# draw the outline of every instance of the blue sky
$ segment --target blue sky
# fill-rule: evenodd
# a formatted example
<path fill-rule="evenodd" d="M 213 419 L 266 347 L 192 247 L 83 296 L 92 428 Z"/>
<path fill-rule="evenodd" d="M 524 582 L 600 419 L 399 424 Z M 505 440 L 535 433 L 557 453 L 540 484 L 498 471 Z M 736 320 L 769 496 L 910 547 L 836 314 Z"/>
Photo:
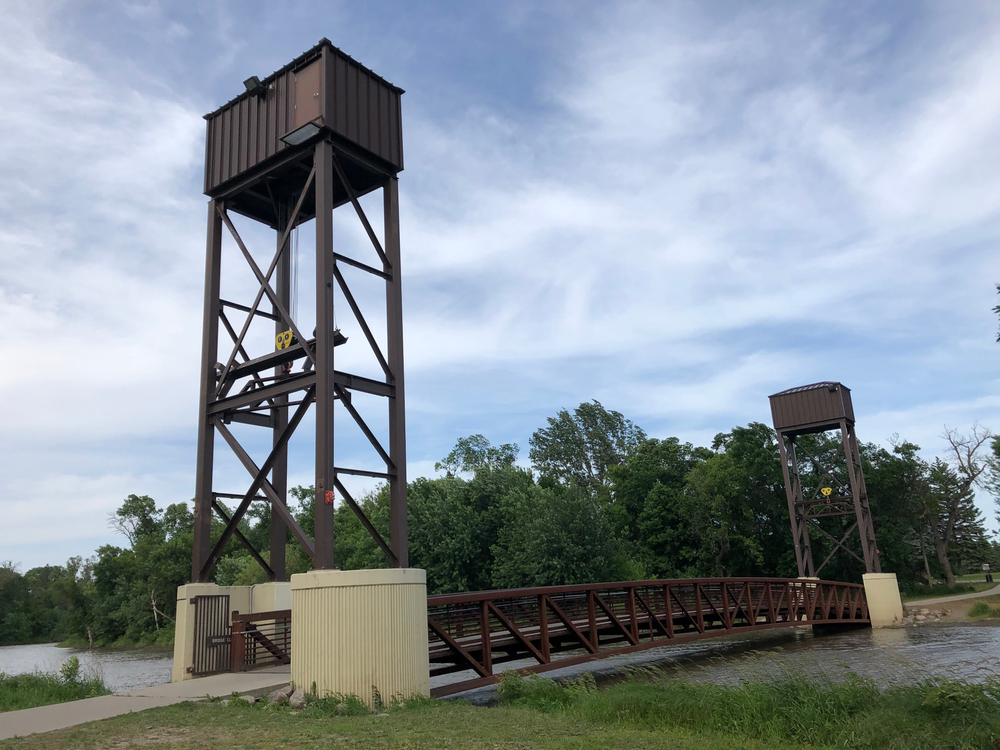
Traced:
<path fill-rule="evenodd" d="M 994 2 L 940 3 L 204 3 L 0 2 L 0 397 L 4 406 L 0 444 L 0 556 L 28 568 L 122 541 L 107 527 L 107 516 L 128 493 L 150 494 L 163 505 L 192 497 L 206 198 L 202 194 L 204 115 L 237 94 L 245 77 L 268 74 L 325 37 L 402 88 L 406 167 L 400 181 L 410 476 L 428 475 L 459 436 L 475 433 L 523 446 L 546 417 L 595 397 L 656 435 L 707 444 L 715 433 L 755 420 L 769 422 L 767 394 L 796 385 L 833 378 L 852 387 L 860 440 L 886 443 L 894 433 L 920 444 L 928 457 L 944 452 L 943 425 L 967 430 L 974 421 L 1000 430 L 996 296 L 1000 226 L 1000 6 Z M 309 483 L 311 447 L 293 445 L 292 481 Z M 360 247 L 360 229 L 337 215 L 335 233 L 342 247 Z M 222 465 L 219 482 L 242 492 L 240 472 Z M 337 455 L 361 459 L 346 433 Z M 994 526 L 992 498 L 980 502 Z"/>

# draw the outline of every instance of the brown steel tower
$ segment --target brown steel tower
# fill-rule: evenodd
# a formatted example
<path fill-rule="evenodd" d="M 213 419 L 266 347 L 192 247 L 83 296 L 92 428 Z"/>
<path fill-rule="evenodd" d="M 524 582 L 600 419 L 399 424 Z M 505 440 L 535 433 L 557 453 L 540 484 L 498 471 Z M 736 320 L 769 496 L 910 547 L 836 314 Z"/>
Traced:
<path fill-rule="evenodd" d="M 785 390 L 769 397 L 774 426 L 777 433 L 799 575 L 816 577 L 838 549 L 842 549 L 864 565 L 866 573 L 882 573 L 854 426 L 855 419 L 849 389 L 838 382 L 823 382 Z M 804 435 L 820 433 L 838 429 L 846 462 L 846 482 L 831 466 L 809 452 L 797 438 Z M 833 541 L 833 548 L 818 568 L 814 564 L 810 539 L 810 528 Z M 838 540 L 819 525 L 818 519 L 851 515 L 856 518 Z M 844 544 L 856 530 L 860 533 L 863 560 Z M 800 463 L 804 457 L 811 465 L 811 472 L 800 471 Z M 804 488 L 804 479 L 811 485 Z"/>
<path fill-rule="evenodd" d="M 285 580 L 285 539 L 289 530 L 309 556 L 315 569 L 334 569 L 334 503 L 338 499 L 349 504 L 395 567 L 408 567 L 407 542 L 403 353 L 397 177 L 403 166 L 400 100 L 403 92 L 325 40 L 263 80 L 253 77 L 245 82 L 246 91 L 207 117 L 205 192 L 209 197 L 207 252 L 192 581 L 206 581 L 232 536 L 247 546 L 270 580 Z M 311 540 L 286 508 L 288 440 L 315 404 L 315 534 Z M 293 317 L 290 237 L 294 228 L 315 219 L 315 331 L 304 330 Z M 338 288 L 365 339 L 355 336 L 351 344 L 369 347 L 382 372 L 373 379 L 335 369 L 335 350 L 346 341 L 334 324 L 334 291 Z M 386 542 L 340 482 L 340 475 L 358 475 L 387 480 L 391 497 L 390 541 Z M 383 472 L 336 465 L 334 458 L 334 415 L 337 402 L 369 441 Z M 370 243 L 370 259 L 339 254 L 333 243 L 333 209 L 349 204 L 357 214 Z M 347 280 L 368 275 L 384 283 L 386 332 L 372 330 Z M 238 492 L 218 492 L 214 486 L 217 434 L 249 473 L 249 487 Z M 254 501 L 271 504 L 270 552 L 267 561 L 237 527 Z M 226 273 L 252 273 L 254 295 L 238 300 L 222 299 L 223 235 L 231 235 L 238 261 Z M 388 445 L 382 443 L 351 399 L 356 392 L 384 398 L 388 408 Z M 233 213 L 247 217 L 274 231 L 275 243 L 268 251 L 243 238 L 233 222 Z M 262 442 L 251 435 L 238 441 L 231 423 L 245 424 L 267 433 L 270 450 L 260 462 L 243 446 Z M 384 227 L 380 240 L 358 198 L 381 189 Z M 212 545 L 210 535 L 213 512 L 225 523 L 221 537 Z M 239 502 L 231 513 L 219 501 L 225 497 Z M 220 333 L 229 340 L 220 348 Z"/>

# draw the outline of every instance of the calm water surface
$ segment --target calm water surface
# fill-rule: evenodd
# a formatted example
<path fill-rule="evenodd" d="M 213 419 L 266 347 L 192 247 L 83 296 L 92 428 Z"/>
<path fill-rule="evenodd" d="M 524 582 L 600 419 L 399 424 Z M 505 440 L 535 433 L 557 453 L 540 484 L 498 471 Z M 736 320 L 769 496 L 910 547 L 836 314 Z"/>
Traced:
<path fill-rule="evenodd" d="M 951 624 L 902 629 L 859 629 L 816 634 L 808 627 L 772 630 L 671 645 L 546 672 L 544 676 L 560 679 L 573 678 L 585 672 L 592 672 L 600 685 L 620 679 L 631 670 L 653 669 L 661 676 L 721 684 L 738 684 L 742 681 L 770 680 L 788 676 L 804 676 L 817 681 L 841 681 L 851 672 L 871 678 L 881 686 L 947 677 L 977 682 L 990 677 L 1000 678 L 1000 626 L 993 624 Z M 432 678 L 432 687 L 477 677 L 472 671 Z M 462 697 L 478 702 L 492 700 L 493 687 L 463 693 Z M 495 672 L 534 665 L 527 660 L 496 665 Z M 562 658 L 577 654 L 567 651 Z"/>
<path fill-rule="evenodd" d="M 0 647 L 0 671 L 10 675 L 37 671 L 57 674 L 61 666 L 72 656 L 77 656 L 80 662 L 82 675 L 99 675 L 110 690 L 117 692 L 123 692 L 170 682 L 172 667 L 172 649 L 98 650 L 60 648 L 52 644 Z"/>
<path fill-rule="evenodd" d="M 616 660 L 616 666 L 656 668 L 668 676 L 721 684 L 735 684 L 749 680 L 766 680 L 793 675 L 818 680 L 839 680 L 851 672 L 871 678 L 882 686 L 945 677 L 976 681 L 991 677 L 1000 678 L 1000 627 L 994 625 L 963 624 L 927 626 L 905 629 L 861 629 L 815 635 L 810 628 L 791 628 L 716 640 L 708 639 L 688 645 L 678 645 Z"/>
<path fill-rule="evenodd" d="M 804 675 L 814 679 L 841 679 L 850 672 L 873 678 L 879 685 L 918 681 L 932 677 L 951 677 L 975 681 L 1000 676 L 1000 626 L 985 624 L 959 624 L 883 630 L 860 629 L 830 634 L 814 634 L 810 628 L 779 630 L 674 645 L 546 673 L 553 677 L 565 677 L 588 670 L 611 680 L 616 669 L 655 668 L 666 675 L 707 682 L 735 684 L 743 680 L 766 680 L 788 675 Z M 99 674 L 111 690 L 121 692 L 166 683 L 171 679 L 172 655 L 170 649 L 118 651 L 66 649 L 49 644 L 0 647 L 0 672 L 15 674 L 36 671 L 56 673 L 70 656 L 78 656 L 83 673 Z M 433 680 L 434 685 L 474 676 L 463 673 Z M 527 666 L 533 662 L 505 664 L 497 669 Z"/>

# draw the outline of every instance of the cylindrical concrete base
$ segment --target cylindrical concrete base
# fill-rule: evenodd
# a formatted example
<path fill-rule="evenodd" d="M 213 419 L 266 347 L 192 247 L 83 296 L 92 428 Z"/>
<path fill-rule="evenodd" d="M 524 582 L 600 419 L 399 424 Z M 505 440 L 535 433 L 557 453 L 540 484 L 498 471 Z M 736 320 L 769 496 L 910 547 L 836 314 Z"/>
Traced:
<path fill-rule="evenodd" d="M 882 573 L 880 574 L 863 574 L 863 580 L 871 624 L 873 628 L 882 628 L 902 623 L 903 614 L 901 598 L 896 577 L 894 573 Z"/>
<path fill-rule="evenodd" d="M 386 705 L 390 700 L 429 695 L 429 675 L 426 576 L 420 568 L 348 571 L 313 571 L 291 576 L 292 602 L 292 646 L 291 679 L 297 687 L 322 697 L 331 694 L 356 696 L 371 707 L 376 701 L 376 694 Z"/>

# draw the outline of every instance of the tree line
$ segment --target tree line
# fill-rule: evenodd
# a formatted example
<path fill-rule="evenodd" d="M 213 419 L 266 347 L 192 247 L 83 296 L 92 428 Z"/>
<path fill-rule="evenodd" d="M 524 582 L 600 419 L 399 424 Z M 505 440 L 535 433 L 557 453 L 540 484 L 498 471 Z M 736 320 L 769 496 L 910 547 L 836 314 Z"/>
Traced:
<path fill-rule="evenodd" d="M 407 485 L 410 563 L 427 571 L 429 593 L 658 578 L 797 575 L 782 469 L 774 430 L 757 422 L 718 434 L 707 448 L 671 438 L 654 439 L 621 414 L 592 401 L 552 417 L 529 438 L 528 467 L 518 463 L 520 448 L 514 444 L 494 445 L 482 434 L 462 438 L 436 467 L 439 477 L 420 477 Z M 0 645 L 53 640 L 95 644 L 125 643 L 166 644 L 172 641 L 176 588 L 189 580 L 194 518 L 187 502 L 159 508 L 149 496 L 129 495 L 110 520 L 128 544 L 102 546 L 91 559 L 72 558 L 63 566 L 46 566 L 21 573 L 13 563 L 0 564 Z M 914 444 L 895 438 L 888 447 L 863 443 L 861 455 L 883 569 L 897 574 L 903 588 L 955 583 L 958 576 L 1000 562 L 1000 546 L 992 541 L 973 499 L 977 488 L 997 494 L 1000 487 L 1000 439 L 976 424 L 969 433 L 945 431 L 949 454 L 927 462 Z M 346 503 L 335 510 L 335 560 L 342 569 L 386 567 L 385 556 Z M 220 585 L 247 585 L 265 581 L 264 573 L 240 542 L 231 541 L 212 575 Z M 803 447 L 835 472 L 847 471 L 838 439 L 822 434 L 800 437 Z M 270 505 L 255 502 L 240 525 L 243 535 L 262 551 L 269 546 Z M 381 486 L 357 501 L 374 525 L 388 539 L 389 500 L 387 487 Z M 828 580 L 859 581 L 864 569 L 848 555 L 837 554 L 820 574 Z M 291 489 L 290 506 L 304 531 L 313 534 L 312 486 Z M 289 535 L 286 551 L 288 574 L 308 570 L 309 560 Z M 839 538 L 851 520 L 832 518 L 817 521 L 831 537 Z M 824 534 L 812 534 L 813 554 L 818 563 L 831 551 Z M 820 480 L 808 460 L 801 468 L 805 486 Z M 221 534 L 222 522 L 213 523 L 214 538 Z"/>

